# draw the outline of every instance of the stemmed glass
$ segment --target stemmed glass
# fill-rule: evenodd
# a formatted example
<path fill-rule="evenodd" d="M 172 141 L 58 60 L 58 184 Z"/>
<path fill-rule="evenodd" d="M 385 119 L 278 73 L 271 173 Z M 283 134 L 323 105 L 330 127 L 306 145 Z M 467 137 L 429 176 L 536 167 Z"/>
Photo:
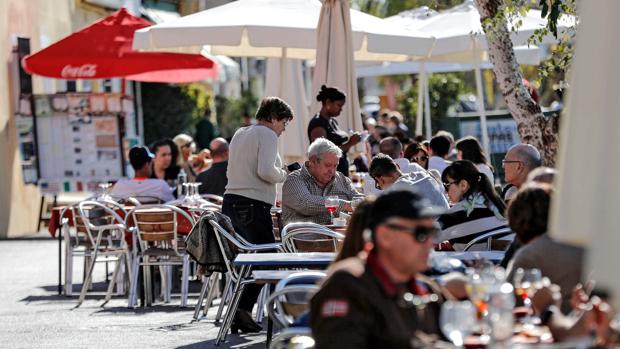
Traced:
<path fill-rule="evenodd" d="M 532 319 L 529 314 L 532 312 L 532 305 L 531 298 L 534 294 L 542 285 L 542 275 L 540 269 L 527 269 L 519 268 L 515 271 L 514 280 L 513 278 L 514 283 L 515 293 L 522 299 L 524 304 L 528 309 L 528 314 L 524 320 L 525 325 L 532 325 Z"/>
<path fill-rule="evenodd" d="M 112 185 L 113 184 L 105 182 L 107 183 L 102 183 L 98 184 L 99 189 L 100 187 L 100 192 L 101 192 L 97 199 L 100 201 L 111 201 L 113 200 L 110 194 L 110 189 Z"/>
<path fill-rule="evenodd" d="M 339 197 L 337 196 L 327 196 L 325 200 L 325 206 L 328 211 L 330 215 L 331 221 L 333 224 L 334 214 L 337 210 L 339 206 Z"/>
<path fill-rule="evenodd" d="M 202 199 L 199 193 L 199 186 L 203 183 L 197 182 L 190 183 L 192 184 L 193 190 L 193 198 L 194 202 L 199 203 L 201 200 Z"/>
<path fill-rule="evenodd" d="M 447 301 L 442 304 L 440 315 L 440 327 L 445 336 L 454 344 L 459 347 L 463 346 L 463 339 L 473 331 L 476 321 L 476 310 L 472 303 L 468 301 L 458 302 L 460 301 Z"/>

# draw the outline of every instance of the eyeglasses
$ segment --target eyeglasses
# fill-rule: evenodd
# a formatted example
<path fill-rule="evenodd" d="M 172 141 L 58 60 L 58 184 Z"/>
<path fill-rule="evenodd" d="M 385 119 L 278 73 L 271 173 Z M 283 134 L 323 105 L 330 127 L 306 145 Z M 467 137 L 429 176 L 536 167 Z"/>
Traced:
<path fill-rule="evenodd" d="M 420 226 L 413 228 L 394 223 L 387 222 L 383 224 L 385 226 L 391 229 L 408 233 L 414 236 L 415 240 L 419 243 L 423 243 L 430 239 L 434 238 L 439 232 L 439 228 L 435 225 L 431 226 Z"/>
<path fill-rule="evenodd" d="M 182 148 L 190 148 L 194 143 L 195 142 L 190 142 L 186 144 L 181 147 Z"/>
<path fill-rule="evenodd" d="M 516 160 L 511 160 L 503 159 L 502 161 L 502 165 L 505 166 L 506 164 L 513 163 L 522 163 L 522 161 Z"/>
<path fill-rule="evenodd" d="M 449 191 L 450 186 L 454 184 L 456 184 L 459 182 L 457 181 L 451 181 L 453 182 L 443 183 L 443 184 L 446 191 Z"/>
<path fill-rule="evenodd" d="M 419 163 L 421 161 L 428 161 L 429 157 L 427 156 L 421 156 L 419 157 L 412 157 L 412 160 L 417 163 Z"/>

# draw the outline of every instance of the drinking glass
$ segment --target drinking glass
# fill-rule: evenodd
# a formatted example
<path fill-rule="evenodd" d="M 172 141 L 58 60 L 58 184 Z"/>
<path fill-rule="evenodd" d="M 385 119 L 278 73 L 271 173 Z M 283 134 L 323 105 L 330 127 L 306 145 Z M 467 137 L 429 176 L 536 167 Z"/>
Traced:
<path fill-rule="evenodd" d="M 524 320 L 525 325 L 526 324 L 532 325 L 532 317 L 529 315 L 532 310 L 531 298 L 534 294 L 542 285 L 542 275 L 540 269 L 528 269 L 518 268 L 515 272 L 513 281 L 516 295 L 522 299 L 524 304 L 528 309 L 528 314 Z"/>
<path fill-rule="evenodd" d="M 476 320 L 476 310 L 472 303 L 468 301 L 458 302 L 460 301 L 447 301 L 442 304 L 440 315 L 440 327 L 445 336 L 455 345 L 459 347 L 463 346 L 464 338 L 472 332 L 475 326 Z"/>
<path fill-rule="evenodd" d="M 199 186 L 203 183 L 198 182 L 194 182 L 192 183 L 191 183 L 194 189 L 193 190 L 193 197 L 195 202 L 198 203 L 200 202 L 202 198 L 199 193 Z"/>
<path fill-rule="evenodd" d="M 337 196 L 327 196 L 325 200 L 325 206 L 329 213 L 332 222 L 333 224 L 334 214 L 337 210 L 339 206 L 339 197 Z"/>
<path fill-rule="evenodd" d="M 354 212 L 355 210 L 359 205 L 361 203 L 365 200 L 365 196 L 363 195 L 354 195 L 351 202 L 351 205 L 353 209 Z"/>
<path fill-rule="evenodd" d="M 100 195 L 98 196 L 98 200 L 101 201 L 111 201 L 113 200 L 110 194 L 110 189 L 112 186 L 112 184 L 107 182 L 103 183 L 97 184 L 100 189 Z"/>

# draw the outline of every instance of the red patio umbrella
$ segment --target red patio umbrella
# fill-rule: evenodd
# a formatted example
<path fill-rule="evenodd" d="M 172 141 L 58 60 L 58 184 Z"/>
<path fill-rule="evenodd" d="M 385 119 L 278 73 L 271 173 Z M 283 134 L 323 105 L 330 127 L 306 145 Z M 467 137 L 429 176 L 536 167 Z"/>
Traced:
<path fill-rule="evenodd" d="M 148 21 L 130 14 L 124 7 L 113 14 L 94 23 L 35 53 L 24 58 L 22 63 L 25 70 L 29 73 L 48 77 L 72 80 L 83 79 L 123 78 L 139 81 L 180 83 L 202 80 L 206 78 L 214 78 L 217 74 L 217 65 L 210 59 L 198 54 L 185 54 L 136 51 L 132 49 L 133 37 L 135 30 L 153 25 Z"/>

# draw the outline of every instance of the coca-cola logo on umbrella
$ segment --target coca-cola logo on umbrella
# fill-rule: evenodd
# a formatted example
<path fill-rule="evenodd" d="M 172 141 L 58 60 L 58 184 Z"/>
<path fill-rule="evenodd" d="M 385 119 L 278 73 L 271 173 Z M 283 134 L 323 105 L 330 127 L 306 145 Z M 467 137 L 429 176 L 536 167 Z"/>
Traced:
<path fill-rule="evenodd" d="M 61 72 L 61 76 L 64 78 L 91 78 L 96 76 L 97 70 L 96 72 L 97 66 L 96 64 L 84 64 L 80 66 L 74 66 L 68 65 L 64 66 Z"/>

